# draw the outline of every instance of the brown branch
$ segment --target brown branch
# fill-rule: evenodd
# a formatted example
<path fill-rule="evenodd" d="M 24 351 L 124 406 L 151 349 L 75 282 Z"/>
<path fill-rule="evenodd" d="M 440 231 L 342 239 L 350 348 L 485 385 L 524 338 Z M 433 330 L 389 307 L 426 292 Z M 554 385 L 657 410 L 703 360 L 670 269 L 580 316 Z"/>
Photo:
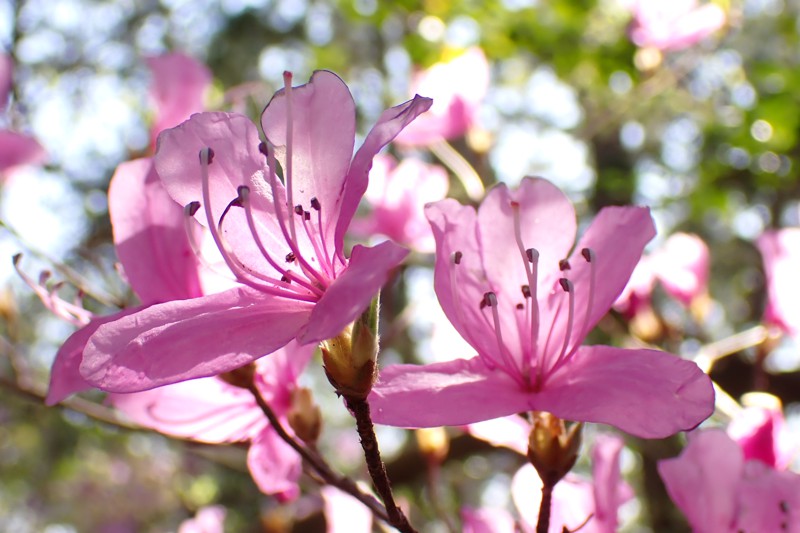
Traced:
<path fill-rule="evenodd" d="M 389 523 L 404 533 L 417 533 L 415 529 L 411 526 L 402 511 L 396 504 L 392 493 L 391 484 L 387 476 L 385 466 L 381 458 L 377 440 L 371 418 L 369 405 L 366 399 L 344 396 L 347 408 L 352 412 L 356 419 L 357 429 L 364 452 L 368 470 L 376 489 L 383 501 L 389 517 Z"/>

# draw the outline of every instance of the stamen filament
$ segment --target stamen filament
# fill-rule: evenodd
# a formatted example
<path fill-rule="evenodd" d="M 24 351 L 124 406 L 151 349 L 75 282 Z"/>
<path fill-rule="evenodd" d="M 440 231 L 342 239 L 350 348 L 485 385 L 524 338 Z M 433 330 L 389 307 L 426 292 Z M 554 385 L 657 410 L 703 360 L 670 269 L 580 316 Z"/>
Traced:
<path fill-rule="evenodd" d="M 560 365 L 565 356 L 571 337 L 573 327 L 574 317 L 575 298 L 574 293 L 574 287 L 571 281 L 566 278 L 561 278 L 559 281 L 563 290 L 568 294 L 568 300 L 569 304 L 568 311 L 568 316 L 566 329 L 564 335 L 564 340 L 562 349 L 555 363 L 551 368 L 551 371 Z"/>
<path fill-rule="evenodd" d="M 525 386 L 521 375 L 517 370 L 516 366 L 510 354 L 506 349 L 503 339 L 498 309 L 498 303 L 494 292 L 487 292 L 484 296 L 484 302 L 491 310 L 495 334 L 502 363 L 501 365 L 509 376 L 510 376 L 522 386 Z"/>
<path fill-rule="evenodd" d="M 311 243 L 319 263 L 320 268 L 324 271 L 326 275 L 332 277 L 332 273 L 328 271 L 327 264 L 322 259 L 322 252 L 314 235 L 309 225 L 310 213 L 306 212 L 305 211 L 302 217 L 304 230 L 308 238 Z M 306 214 L 309 215 L 307 218 Z"/>
<path fill-rule="evenodd" d="M 570 354 L 574 353 L 577 349 L 581 340 L 585 338 L 588 333 L 590 316 L 593 308 L 595 288 L 596 278 L 596 256 L 593 250 L 586 248 L 582 248 L 581 254 L 589 266 L 590 272 L 588 300 L 583 322 L 578 336 L 576 336 L 576 344 L 571 348 Z"/>
<path fill-rule="evenodd" d="M 260 252 L 272 267 L 282 275 L 291 281 L 296 283 L 314 294 L 321 297 L 323 293 L 319 288 L 309 283 L 305 280 L 299 277 L 293 271 L 282 268 L 271 256 L 264 245 L 257 230 L 252 212 L 252 208 L 249 196 L 249 188 L 245 186 L 240 186 L 239 191 L 240 199 L 245 212 L 247 223 L 253 238 Z M 280 281 L 281 286 L 290 287 L 294 290 L 292 286 L 285 282 Z"/>
<path fill-rule="evenodd" d="M 537 361 L 537 373 L 541 376 L 542 366 L 538 351 L 539 315 L 537 282 L 538 278 L 538 265 L 539 253 L 535 248 L 526 249 L 523 242 L 521 232 L 520 207 L 519 202 L 511 201 L 515 239 L 524 265 L 530 293 L 530 317 L 529 326 L 530 338 L 529 342 L 530 349 L 528 357 L 523 357 L 522 370 L 524 375 L 529 375 L 532 358 Z"/>
<path fill-rule="evenodd" d="M 334 266 L 327 249 L 326 236 L 323 228 L 321 210 L 321 204 L 317 198 L 313 197 L 311 200 L 311 207 L 317 211 L 317 220 L 319 235 L 323 250 L 323 256 L 326 266 L 329 270 L 330 276 L 334 279 L 336 274 Z"/>
<path fill-rule="evenodd" d="M 286 100 L 286 166 L 284 175 L 288 206 L 293 206 L 293 192 L 292 179 L 293 157 L 293 105 L 292 88 L 291 84 L 292 80 L 292 74 L 286 70 L 283 74 L 284 82 L 284 88 Z M 292 241 L 297 243 L 293 216 L 289 215 L 289 225 Z"/>
<path fill-rule="evenodd" d="M 458 289 L 458 283 L 457 279 L 459 270 L 458 265 L 460 265 L 463 253 L 457 250 L 453 255 L 450 262 L 451 264 L 450 289 L 455 305 L 454 305 L 459 325 L 465 323 L 463 312 L 463 307 Z M 481 358 L 490 370 L 493 370 L 498 366 L 495 360 L 489 356 L 484 357 L 482 354 Z M 467 341 L 473 346 L 477 346 L 470 329 L 467 328 L 462 334 Z"/>

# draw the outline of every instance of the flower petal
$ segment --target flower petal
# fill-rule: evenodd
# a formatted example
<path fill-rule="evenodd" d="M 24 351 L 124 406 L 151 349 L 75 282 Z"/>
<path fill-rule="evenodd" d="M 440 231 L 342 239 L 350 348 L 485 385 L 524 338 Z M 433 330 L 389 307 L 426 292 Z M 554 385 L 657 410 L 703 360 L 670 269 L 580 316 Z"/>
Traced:
<path fill-rule="evenodd" d="M 618 530 L 618 510 L 621 505 L 633 498 L 633 492 L 630 486 L 621 478 L 620 467 L 620 456 L 624 443 L 619 436 L 607 434 L 598 434 L 595 439 L 591 454 L 592 459 L 593 491 L 595 506 L 593 521 L 598 531 L 614 532 Z"/>
<path fill-rule="evenodd" d="M 9 176 L 16 167 L 24 165 L 36 165 L 45 162 L 47 155 L 43 147 L 34 138 L 6 130 L 0 130 L 0 182 L 4 174 Z"/>
<path fill-rule="evenodd" d="M 100 326 L 120 319 L 126 316 L 139 311 L 143 308 L 131 308 L 112 315 L 92 319 L 88 324 L 75 332 L 66 340 L 57 353 L 51 370 L 50 383 L 46 400 L 46 404 L 52 406 L 62 401 L 72 394 L 93 388 L 93 386 L 85 380 L 79 371 L 85 347 L 89 339 Z"/>
<path fill-rule="evenodd" d="M 714 429 L 691 434 L 687 445 L 679 457 L 658 462 L 658 470 L 672 500 L 686 516 L 694 531 L 701 533 L 713 533 L 732 530 L 736 516 L 736 495 L 740 479 L 743 473 L 744 462 L 741 450 L 723 431 Z"/>
<path fill-rule="evenodd" d="M 338 215 L 342 192 L 354 146 L 356 110 L 355 103 L 346 84 L 335 74 L 329 71 L 315 71 L 307 84 L 292 88 L 292 185 L 293 203 L 311 211 L 310 202 L 315 196 L 320 203 L 326 242 L 331 242 Z M 285 89 L 280 89 L 263 111 L 261 118 L 262 128 L 269 142 L 282 149 L 277 155 L 285 173 L 287 168 L 286 160 L 288 108 Z"/>
<path fill-rule="evenodd" d="M 144 304 L 197 297 L 202 294 L 199 282 L 197 261 L 186 234 L 182 207 L 173 201 L 165 191 L 156 173 L 151 159 L 140 159 L 123 163 L 118 166 L 109 186 L 109 208 L 117 254 L 129 284 Z"/>
<path fill-rule="evenodd" d="M 142 311 L 101 326 L 88 341 L 80 371 L 88 382 L 108 392 L 136 392 L 180 381 L 219 374 L 239 367 L 276 350 L 291 340 L 310 315 L 310 304 L 270 296 L 245 288 L 237 288 L 196 299 L 174 301 L 154 305 Z"/>
<path fill-rule="evenodd" d="M 282 502 L 290 501 L 296 498 L 300 492 L 298 481 L 302 472 L 302 461 L 297 452 L 281 439 L 271 427 L 267 427 L 251 444 L 247 457 L 248 468 L 259 489 L 266 494 L 274 495 Z"/>
<path fill-rule="evenodd" d="M 193 113 L 203 111 L 205 95 L 211 84 L 212 76 L 208 68 L 190 57 L 179 53 L 171 53 L 156 57 L 152 57 L 147 60 L 148 65 L 153 75 L 152 83 L 150 89 L 150 95 L 155 104 L 157 111 L 157 117 L 153 126 L 153 139 L 159 133 L 165 129 L 176 126 L 188 118 Z"/>
<path fill-rule="evenodd" d="M 369 132 L 363 144 L 355 155 L 348 170 L 340 206 L 340 212 L 335 232 L 335 248 L 338 252 L 343 250 L 344 235 L 357 209 L 358 205 L 368 186 L 368 175 L 374 157 L 384 146 L 390 142 L 411 122 L 432 105 L 432 99 L 416 96 L 411 100 L 386 110 L 381 115 L 378 121 Z"/>
<path fill-rule="evenodd" d="M 548 411 L 563 419 L 610 424 L 630 434 L 645 438 L 660 438 L 693 428 L 710 416 L 714 408 L 714 392 L 710 379 L 693 363 L 664 352 L 652 350 L 628 350 L 606 346 L 583 346 L 578 349 L 571 360 L 548 378 L 542 391 L 533 397 L 530 409 Z"/>
<path fill-rule="evenodd" d="M 464 425 L 509 415 L 529 409 L 529 395 L 518 387 L 512 379 L 502 372 L 489 370 L 477 356 L 468 360 L 462 359 L 428 365 L 392 365 L 382 370 L 369 398 L 374 421 L 381 424 L 410 428 L 433 427 L 448 425 Z"/>
<path fill-rule="evenodd" d="M 371 510 L 354 497 L 342 491 L 331 485 L 321 486 L 320 493 L 323 499 L 324 511 L 327 528 L 326 533 L 371 533 L 373 520 Z"/>
<path fill-rule="evenodd" d="M 357 319 L 366 309 L 389 279 L 391 272 L 408 254 L 408 250 L 390 241 L 386 241 L 373 247 L 355 246 L 347 267 L 327 290 L 314 307 L 307 325 L 298 333 L 298 341 L 303 344 L 316 343 L 336 336 L 348 325 Z"/>

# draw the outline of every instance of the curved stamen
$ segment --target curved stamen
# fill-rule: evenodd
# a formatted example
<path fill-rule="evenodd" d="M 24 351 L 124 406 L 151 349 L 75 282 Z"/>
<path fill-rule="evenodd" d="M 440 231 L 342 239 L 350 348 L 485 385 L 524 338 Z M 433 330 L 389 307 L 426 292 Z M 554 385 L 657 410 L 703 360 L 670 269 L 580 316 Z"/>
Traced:
<path fill-rule="evenodd" d="M 460 251 L 455 251 L 451 258 L 450 292 L 453 297 L 456 316 L 459 324 L 465 323 L 460 294 L 458 290 L 458 277 L 459 267 L 464 254 Z M 479 346 L 480 344 L 476 343 L 470 328 L 465 328 L 464 332 L 459 331 L 468 343 L 473 346 Z M 497 366 L 496 362 L 490 357 L 480 356 L 490 370 L 494 370 Z"/>
<path fill-rule="evenodd" d="M 269 264 L 289 282 L 294 282 L 316 295 L 321 297 L 323 293 L 319 288 L 311 284 L 299 277 L 292 271 L 283 268 L 273 259 L 264 245 L 257 230 L 252 212 L 252 208 L 250 200 L 250 189 L 246 186 L 240 186 L 238 189 L 240 201 L 245 211 L 247 223 L 253 238 L 259 250 Z M 293 260 L 294 254 L 290 252 Z M 283 279 L 278 283 L 284 283 Z"/>
<path fill-rule="evenodd" d="M 540 323 L 538 300 L 538 268 L 539 252 L 533 248 L 526 249 L 523 242 L 521 232 L 520 207 L 518 202 L 512 200 L 511 205 L 513 217 L 515 239 L 522 259 L 527 279 L 528 294 L 526 295 L 526 303 L 530 302 L 530 312 L 526 311 L 526 315 L 529 315 L 529 329 L 530 337 L 529 342 L 530 350 L 527 357 L 523 357 L 522 370 L 524 375 L 529 375 L 532 360 L 536 360 L 537 374 L 541 375 L 543 363 L 538 352 L 538 339 Z"/>
<path fill-rule="evenodd" d="M 559 282 L 563 290 L 567 293 L 569 302 L 567 324 L 564 334 L 564 340 L 561 351 L 555 363 L 551 366 L 551 371 L 559 366 L 564 359 L 571 338 L 574 320 L 574 310 L 575 304 L 574 287 L 571 281 L 566 278 L 560 278 Z"/>
<path fill-rule="evenodd" d="M 274 152 L 274 148 L 270 149 L 269 143 L 260 143 L 259 150 L 266 154 L 268 163 L 269 177 L 269 184 L 271 188 L 273 203 L 280 228 L 285 240 L 294 254 L 303 272 L 310 281 L 314 279 L 323 287 L 327 287 L 328 283 L 303 257 L 295 240 L 291 239 L 289 235 L 284 217 L 283 207 L 279 199 L 277 183 L 277 177 L 275 173 L 276 163 Z M 291 215 L 287 214 L 288 218 L 293 219 Z"/>
<path fill-rule="evenodd" d="M 330 273 L 331 277 L 335 279 L 336 275 L 335 268 L 327 250 L 326 235 L 323 227 L 321 210 L 322 208 L 321 204 L 316 197 L 312 197 L 310 202 L 313 209 L 317 211 L 317 221 L 319 236 L 321 242 L 325 264 Z"/>
<path fill-rule="evenodd" d="M 327 267 L 327 263 L 322 260 L 322 252 L 320 247 L 309 223 L 310 217 L 310 212 L 304 210 L 302 218 L 304 229 L 310 243 L 311 243 L 318 261 L 319 266 L 325 274 L 331 277 L 332 276 Z"/>
<path fill-rule="evenodd" d="M 287 201 L 289 206 L 293 206 L 293 192 L 292 179 L 293 157 L 293 113 L 292 74 L 286 70 L 283 74 L 284 84 L 284 89 L 286 100 L 286 167 L 284 176 L 287 194 Z M 289 225 L 292 241 L 296 243 L 296 232 L 293 217 L 289 216 Z"/>
<path fill-rule="evenodd" d="M 196 201 L 192 201 L 184 206 L 184 230 L 187 236 L 189 245 L 197 260 L 203 268 L 227 280 L 235 281 L 235 278 L 230 276 L 230 272 L 226 272 L 209 263 L 201 251 L 201 247 L 197 241 L 195 232 L 192 223 L 192 219 L 201 206 L 200 202 Z"/>
<path fill-rule="evenodd" d="M 594 303 L 594 298 L 596 278 L 596 256 L 593 250 L 588 248 L 583 248 L 580 253 L 589 266 L 590 271 L 589 288 L 589 292 L 587 304 L 582 325 L 576 338 L 576 342 L 571 351 L 572 354 L 578 348 L 579 344 L 586 336 L 589 332 L 589 323 Z"/>
<path fill-rule="evenodd" d="M 210 200 L 210 185 L 208 168 L 213 160 L 213 151 L 209 148 L 205 148 L 200 151 L 201 174 L 203 201 L 205 214 L 208 222 L 207 226 L 211 233 L 212 237 L 226 264 L 239 282 L 264 293 L 282 297 L 290 296 L 285 292 L 274 287 L 255 282 L 248 277 L 248 272 L 239 263 L 238 258 L 234 257 L 220 233 L 214 221 Z M 316 298 L 299 295 L 290 295 L 295 299 L 311 301 L 316 301 Z"/>
<path fill-rule="evenodd" d="M 499 365 L 505 370 L 505 372 L 521 385 L 524 385 L 521 375 L 517 370 L 516 365 L 513 358 L 507 350 L 503 340 L 502 331 L 499 315 L 497 298 L 495 293 L 490 291 L 484 294 L 484 298 L 481 304 L 481 309 L 488 306 L 491 310 L 496 340 L 498 345 L 498 350 L 503 363 Z"/>

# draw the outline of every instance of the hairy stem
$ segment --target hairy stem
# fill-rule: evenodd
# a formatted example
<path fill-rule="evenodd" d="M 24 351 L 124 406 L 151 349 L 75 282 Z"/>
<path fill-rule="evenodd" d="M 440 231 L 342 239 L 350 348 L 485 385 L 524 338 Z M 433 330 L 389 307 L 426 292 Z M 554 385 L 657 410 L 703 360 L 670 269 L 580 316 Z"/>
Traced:
<path fill-rule="evenodd" d="M 371 496 L 361 491 L 353 481 L 346 477 L 336 474 L 326 462 L 318 455 L 300 444 L 291 436 L 285 430 L 272 409 L 263 398 L 253 382 L 248 388 L 262 411 L 269 421 L 272 427 L 287 444 L 292 447 L 324 482 L 337 488 L 353 496 L 370 509 L 375 516 L 394 526 L 392 519 L 386 513 L 378 501 Z"/>
<path fill-rule="evenodd" d="M 543 479 L 542 494 L 536 530 L 536 533 L 548 533 L 550 522 L 551 508 L 552 496 L 554 485 L 546 482 Z"/>
<path fill-rule="evenodd" d="M 403 533 L 416 533 L 415 529 L 411 526 L 400 508 L 396 505 L 392 492 L 391 485 L 386 472 L 385 466 L 381 458 L 377 440 L 372 422 L 369 405 L 366 399 L 344 396 L 347 408 L 352 412 L 356 419 L 357 428 L 369 473 L 376 489 L 384 503 L 389 519 L 389 523 Z"/>

